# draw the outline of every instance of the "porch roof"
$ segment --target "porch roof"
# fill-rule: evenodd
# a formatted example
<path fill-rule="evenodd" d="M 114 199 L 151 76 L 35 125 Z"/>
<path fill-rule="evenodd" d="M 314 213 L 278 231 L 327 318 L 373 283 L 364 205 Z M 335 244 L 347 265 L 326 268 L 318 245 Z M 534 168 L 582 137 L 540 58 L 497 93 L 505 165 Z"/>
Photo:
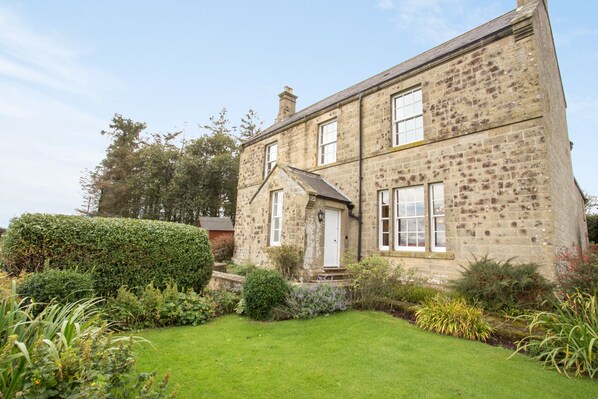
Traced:
<path fill-rule="evenodd" d="M 335 200 L 341 202 L 349 203 L 353 202 L 340 192 L 332 185 L 325 180 L 321 176 L 317 174 L 292 167 L 288 166 L 286 168 L 291 175 L 303 186 L 306 186 L 306 190 L 314 192 L 319 197 Z"/>

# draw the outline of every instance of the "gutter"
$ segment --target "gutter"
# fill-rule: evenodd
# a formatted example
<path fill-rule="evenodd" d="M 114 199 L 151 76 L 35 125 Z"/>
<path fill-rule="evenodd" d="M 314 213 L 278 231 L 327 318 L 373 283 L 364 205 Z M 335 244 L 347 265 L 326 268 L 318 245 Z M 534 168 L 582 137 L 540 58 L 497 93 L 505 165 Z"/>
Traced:
<path fill-rule="evenodd" d="M 358 218 L 358 234 L 357 257 L 358 263 L 362 258 L 362 218 L 363 214 L 362 209 L 363 202 L 362 189 L 362 181 L 363 145 L 362 113 L 362 93 L 360 93 L 358 100 L 358 122 L 359 138 L 358 143 L 359 147 L 358 164 L 358 205 L 359 209 Z"/>

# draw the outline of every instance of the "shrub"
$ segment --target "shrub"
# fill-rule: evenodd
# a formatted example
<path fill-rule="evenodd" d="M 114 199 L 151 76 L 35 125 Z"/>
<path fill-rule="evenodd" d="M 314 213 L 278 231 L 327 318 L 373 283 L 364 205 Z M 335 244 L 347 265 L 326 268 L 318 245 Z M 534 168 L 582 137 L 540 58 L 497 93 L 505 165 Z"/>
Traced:
<path fill-rule="evenodd" d="M 116 298 L 109 300 L 106 311 L 108 319 L 120 327 L 129 329 L 168 326 L 196 325 L 205 323 L 215 316 L 217 310 L 215 302 L 209 297 L 202 297 L 191 289 L 181 293 L 175 285 L 169 285 L 162 291 L 150 284 L 137 295 L 125 287 L 119 289 Z"/>
<path fill-rule="evenodd" d="M 442 291 L 438 289 L 423 286 L 416 284 L 402 284 L 398 285 L 394 294 L 394 299 L 411 303 L 416 304 L 421 304 L 425 302 L 425 301 L 434 297 Z"/>
<path fill-rule="evenodd" d="M 239 265 L 235 264 L 231 264 L 233 263 L 227 265 L 227 272 L 229 273 L 238 275 L 243 276 L 247 276 L 258 269 L 256 265 L 248 262 Z"/>
<path fill-rule="evenodd" d="M 120 286 L 144 287 L 152 281 L 160 288 L 164 287 L 167 281 L 172 281 L 180 287 L 191 288 L 200 291 L 210 279 L 213 266 L 213 260 L 206 232 L 196 227 L 173 223 L 145 220 L 97 218 L 74 216 L 38 214 L 26 214 L 12 220 L 7 232 L 2 238 L 0 252 L 4 266 L 11 275 L 18 275 L 21 271 L 34 272 L 47 268 L 60 269 L 72 269 L 77 267 L 79 271 L 92 273 L 95 291 L 102 296 L 114 296 Z"/>
<path fill-rule="evenodd" d="M 567 375 L 573 372 L 575 376 L 587 375 L 591 378 L 598 378 L 598 300 L 596 296 L 582 293 L 575 293 L 558 302 L 559 304 L 554 312 L 540 311 L 532 314 L 519 316 L 517 319 L 523 320 L 529 323 L 529 336 L 518 343 L 517 351 L 524 351 L 534 354 L 534 358 L 542 361 L 544 366 L 554 368 L 560 373 Z"/>
<path fill-rule="evenodd" d="M 587 214 L 586 217 L 587 224 L 588 230 L 588 238 L 591 243 L 598 244 L 598 214 Z"/>
<path fill-rule="evenodd" d="M 497 311 L 507 309 L 537 309 L 543 306 L 543 302 L 548 299 L 552 290 L 552 285 L 537 271 L 538 265 L 532 263 L 522 264 L 514 264 L 509 260 L 503 262 L 494 260 L 485 255 L 481 258 L 475 258 L 462 272 L 462 276 L 453 283 L 455 290 L 469 300 L 479 302 L 486 310 Z"/>
<path fill-rule="evenodd" d="M 215 315 L 220 316 L 228 314 L 235 313 L 237 307 L 241 298 L 238 294 L 231 292 L 223 290 L 210 290 L 208 291 L 204 291 L 205 296 L 211 299 L 214 304 L 215 308 Z"/>
<path fill-rule="evenodd" d="M 17 291 L 20 296 L 30 298 L 36 302 L 43 303 L 49 303 L 53 300 L 59 303 L 65 304 L 70 302 L 74 302 L 86 298 L 94 297 L 93 282 L 90 275 L 71 270 L 45 270 L 45 271 L 28 275 L 20 284 Z"/>
<path fill-rule="evenodd" d="M 346 310 L 348 306 L 348 302 L 344 288 L 340 287 L 325 284 L 310 287 L 296 286 L 291 287 L 285 301 L 284 307 L 290 317 L 297 319 L 313 318 L 319 315 L 327 315 L 334 312 Z"/>
<path fill-rule="evenodd" d="M 565 294 L 572 294 L 577 291 L 595 295 L 598 293 L 598 245 L 592 243 L 588 250 L 584 252 L 579 248 L 575 248 L 563 251 L 558 255 L 557 275 L 556 273 L 558 287 Z"/>
<path fill-rule="evenodd" d="M 269 248 L 267 252 L 271 261 L 279 272 L 287 279 L 294 279 L 298 278 L 303 264 L 303 249 L 294 245 L 280 245 L 282 246 Z"/>
<path fill-rule="evenodd" d="M 471 340 L 480 340 L 484 341 L 490 336 L 492 329 L 488 323 L 484 320 L 482 310 L 476 307 L 469 306 L 463 298 L 449 298 L 438 294 L 435 298 L 428 299 L 420 306 L 416 312 L 416 324 L 424 329 L 446 335 L 465 338 Z"/>
<path fill-rule="evenodd" d="M 350 288 L 353 300 L 355 304 L 364 309 L 369 309 L 376 308 L 382 299 L 392 299 L 397 288 L 400 285 L 405 273 L 401 264 L 397 265 L 393 265 L 387 260 L 376 256 L 366 258 L 359 262 L 347 265 L 347 270 L 351 273 L 352 279 Z"/>
<path fill-rule="evenodd" d="M 0 397 L 9 398 L 17 397 L 36 398 L 121 398 L 128 397 L 157 399 L 166 397 L 167 378 L 155 388 L 152 387 L 155 377 L 147 374 L 138 374 L 133 372 L 134 359 L 132 349 L 133 339 L 124 337 L 115 338 L 106 332 L 106 326 L 99 324 L 97 300 L 90 299 L 76 303 L 49 305 L 38 314 L 34 313 L 35 303 L 17 302 L 15 289 L 12 294 L 1 299 L 0 308 Z"/>
<path fill-rule="evenodd" d="M 245 311 L 248 316 L 257 320 L 266 320 L 271 319 L 273 308 L 283 303 L 289 288 L 287 283 L 280 273 L 276 271 L 259 269 L 250 274 L 246 279 L 243 288 L 243 297 L 245 305 Z"/>
<path fill-rule="evenodd" d="M 220 262 L 230 261 L 232 259 L 234 251 L 234 237 L 225 235 L 217 237 L 210 242 L 213 254 L 215 261 Z"/>

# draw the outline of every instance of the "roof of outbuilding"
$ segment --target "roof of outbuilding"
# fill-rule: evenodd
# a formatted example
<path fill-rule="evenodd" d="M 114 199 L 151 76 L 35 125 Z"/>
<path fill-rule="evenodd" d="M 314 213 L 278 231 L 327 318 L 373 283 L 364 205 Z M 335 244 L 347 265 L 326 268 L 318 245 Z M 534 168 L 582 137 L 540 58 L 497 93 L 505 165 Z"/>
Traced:
<path fill-rule="evenodd" d="M 409 72 L 450 55 L 470 45 L 487 39 L 498 33 L 512 27 L 511 23 L 521 9 L 517 9 L 509 12 L 459 36 L 397 65 L 326 98 L 301 110 L 283 120 L 272 125 L 260 133 L 245 142 L 243 146 L 259 141 L 300 120 L 357 95 L 367 90 L 383 84 Z"/>
<path fill-rule="evenodd" d="M 320 175 L 292 167 L 288 166 L 285 169 L 296 179 L 300 181 L 305 188 L 314 192 L 317 196 L 342 202 L 349 203 L 352 201 L 338 191 L 335 187 L 323 179 Z"/>
<path fill-rule="evenodd" d="M 235 231 L 231 220 L 229 217 L 199 217 L 199 226 L 207 230 L 214 231 Z"/>

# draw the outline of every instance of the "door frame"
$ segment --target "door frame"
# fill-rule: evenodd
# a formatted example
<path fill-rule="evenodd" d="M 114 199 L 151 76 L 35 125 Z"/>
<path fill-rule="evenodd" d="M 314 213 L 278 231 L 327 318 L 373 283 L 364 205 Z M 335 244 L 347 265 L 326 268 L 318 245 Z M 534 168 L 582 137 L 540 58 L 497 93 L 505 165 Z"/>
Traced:
<path fill-rule="evenodd" d="M 340 268 L 341 237 L 342 217 L 342 210 L 335 208 L 325 208 L 324 228 L 323 247 L 323 268 L 328 269 L 336 269 Z M 327 213 L 332 212 L 336 213 L 337 217 L 336 249 L 336 265 L 326 265 L 326 227 L 329 219 Z"/>

